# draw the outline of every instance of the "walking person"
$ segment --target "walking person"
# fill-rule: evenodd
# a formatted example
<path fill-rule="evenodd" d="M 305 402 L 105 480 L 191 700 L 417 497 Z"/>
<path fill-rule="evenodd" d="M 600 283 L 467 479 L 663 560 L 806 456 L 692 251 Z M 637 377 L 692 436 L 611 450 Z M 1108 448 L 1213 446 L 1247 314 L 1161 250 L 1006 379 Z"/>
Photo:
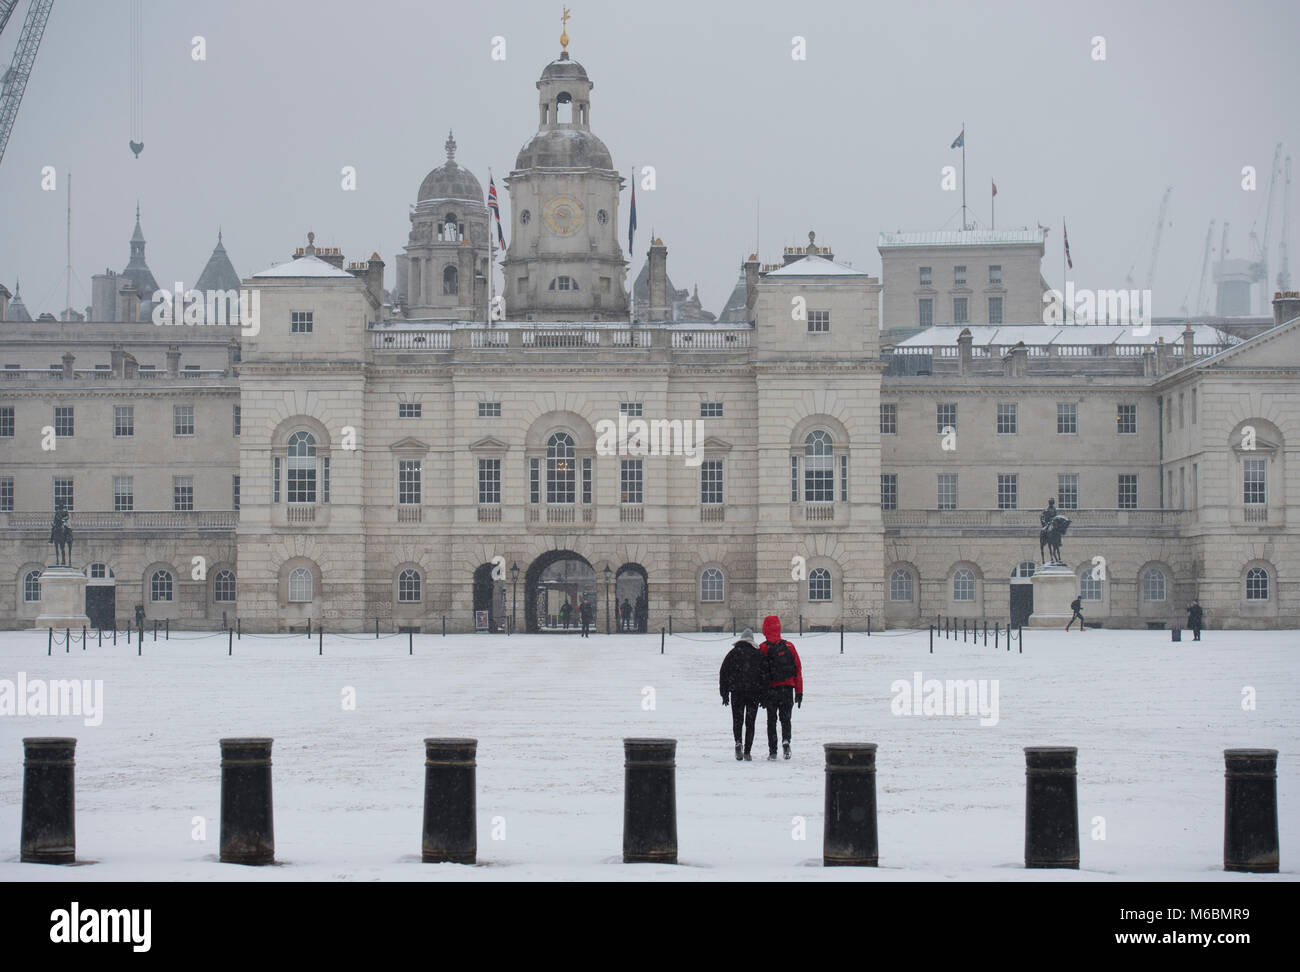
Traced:
<path fill-rule="evenodd" d="M 1194 599 L 1188 607 L 1187 612 L 1187 625 L 1193 632 L 1193 641 L 1201 641 L 1201 632 L 1203 625 L 1204 613 L 1198 599 Z"/>
<path fill-rule="evenodd" d="M 767 616 L 761 625 L 766 640 L 759 646 L 768 663 L 768 688 L 765 703 L 767 710 L 768 760 L 777 759 L 777 722 L 780 721 L 784 758 L 791 759 L 791 717 L 794 706 L 802 707 L 803 683 L 801 662 L 793 644 L 782 639 L 779 616 Z"/>
<path fill-rule="evenodd" d="M 622 602 L 620 609 L 620 630 L 627 632 L 631 632 L 632 628 L 632 605 L 626 597 Z"/>
<path fill-rule="evenodd" d="M 1070 605 L 1073 615 L 1067 624 L 1066 631 L 1069 631 L 1071 626 L 1077 618 L 1079 622 L 1081 632 L 1086 631 L 1086 627 L 1083 616 L 1081 612 L 1081 596 L 1076 596 Z"/>
<path fill-rule="evenodd" d="M 752 629 L 746 628 L 723 660 L 719 675 L 719 687 L 723 705 L 731 705 L 736 760 L 751 760 L 751 750 L 755 733 L 758 708 L 769 682 L 767 659 L 755 644 Z"/>
<path fill-rule="evenodd" d="M 593 611 L 590 603 L 584 600 L 579 609 L 581 625 L 581 637 L 585 638 L 589 636 L 589 632 L 592 620 Z"/>

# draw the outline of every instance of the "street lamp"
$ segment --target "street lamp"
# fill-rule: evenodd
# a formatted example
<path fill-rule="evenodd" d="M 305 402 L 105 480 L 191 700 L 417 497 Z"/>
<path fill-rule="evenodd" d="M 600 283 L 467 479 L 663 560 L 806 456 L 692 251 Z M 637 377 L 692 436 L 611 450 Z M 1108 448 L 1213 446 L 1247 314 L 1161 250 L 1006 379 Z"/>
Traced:
<path fill-rule="evenodd" d="M 608 564 L 604 568 L 604 574 L 606 601 L 606 634 L 610 634 L 610 582 L 612 571 Z"/>
<path fill-rule="evenodd" d="M 520 570 L 518 566 L 517 562 L 513 562 L 510 570 L 512 579 L 512 599 L 511 628 L 515 626 L 517 614 L 517 583 Z"/>

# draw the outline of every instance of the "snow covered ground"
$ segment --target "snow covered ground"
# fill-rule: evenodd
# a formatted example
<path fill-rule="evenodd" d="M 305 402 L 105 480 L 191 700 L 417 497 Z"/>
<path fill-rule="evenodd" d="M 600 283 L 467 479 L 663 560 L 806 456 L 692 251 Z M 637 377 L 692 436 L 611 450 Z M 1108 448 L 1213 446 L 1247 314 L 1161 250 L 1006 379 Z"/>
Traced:
<path fill-rule="evenodd" d="M 1168 631 L 1026 631 L 1024 654 L 939 639 L 931 656 L 926 631 L 847 636 L 841 656 L 838 633 L 793 638 L 803 659 L 807 694 L 794 715 L 794 759 L 766 762 L 762 711 L 753 762 L 734 761 L 729 710 L 720 704 L 716 671 L 732 637 L 702 634 L 672 637 L 661 656 L 658 636 L 415 636 L 412 658 L 405 638 L 326 637 L 321 658 L 314 636 L 243 637 L 228 658 L 225 633 L 201 638 L 191 631 L 144 645 L 143 658 L 123 643 L 46 656 L 45 632 L 0 632 L 0 679 L 102 678 L 104 715 L 97 727 L 78 717 L 0 715 L 0 880 L 704 880 L 1121 879 L 1261 881 L 1296 880 L 1300 838 L 1300 638 L 1296 632 L 1206 632 L 1204 642 L 1170 643 Z M 77 852 L 94 866 L 67 868 L 19 864 L 22 737 L 77 736 Z M 273 736 L 276 867 L 249 868 L 218 863 L 220 736 Z M 419 862 L 425 736 L 478 738 L 479 867 Z M 1224 748 L 1277 748 L 1283 874 L 1274 877 L 1223 873 Z M 680 866 L 621 864 L 623 752 L 625 736 L 676 737 Z M 824 742 L 877 742 L 880 869 L 821 868 Z M 1024 756 L 1025 745 L 1077 745 L 1082 869 L 1078 872 L 1023 870 Z M 893 714 L 894 681 L 910 682 L 920 678 L 997 680 L 997 719 Z M 195 817 L 206 818 L 206 841 L 194 840 Z M 1104 817 L 1105 839 L 1092 838 L 1096 817 Z M 494 817 L 504 820 L 505 839 L 493 839 Z M 1242 708 L 1247 688 L 1255 690 L 1256 709 Z M 348 687 L 355 691 L 355 711 L 342 705 Z M 798 816 L 806 820 L 806 839 L 795 839 Z"/>

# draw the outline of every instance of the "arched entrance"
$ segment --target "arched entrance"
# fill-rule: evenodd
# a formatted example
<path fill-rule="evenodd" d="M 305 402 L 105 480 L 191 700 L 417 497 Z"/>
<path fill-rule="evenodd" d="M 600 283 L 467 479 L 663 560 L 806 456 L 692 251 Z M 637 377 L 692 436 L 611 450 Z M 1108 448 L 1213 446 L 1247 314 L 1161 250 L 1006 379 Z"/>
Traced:
<path fill-rule="evenodd" d="M 478 612 L 488 611 L 488 631 L 502 631 L 506 616 L 505 603 L 505 587 L 504 580 L 493 580 L 494 563 L 484 563 L 474 570 L 473 581 L 473 606 L 475 623 L 477 627 Z"/>
<path fill-rule="evenodd" d="M 97 562 L 87 566 L 84 572 L 87 578 L 85 594 L 85 613 L 93 626 L 101 629 L 115 627 L 115 576 L 113 570 L 103 563 Z"/>
<path fill-rule="evenodd" d="M 617 631 L 628 633 L 636 632 L 643 633 L 647 632 L 648 610 L 648 573 L 642 565 L 634 563 L 627 563 L 618 568 L 615 577 L 614 591 L 615 603 L 613 608 Z"/>
<path fill-rule="evenodd" d="M 581 626 L 579 611 L 583 603 L 591 604 L 592 612 L 592 631 L 597 630 L 600 613 L 600 601 L 595 570 L 587 560 L 578 554 L 567 550 L 547 551 L 532 562 L 526 573 L 525 598 L 526 630 L 530 632 L 566 630 L 579 630 Z"/>

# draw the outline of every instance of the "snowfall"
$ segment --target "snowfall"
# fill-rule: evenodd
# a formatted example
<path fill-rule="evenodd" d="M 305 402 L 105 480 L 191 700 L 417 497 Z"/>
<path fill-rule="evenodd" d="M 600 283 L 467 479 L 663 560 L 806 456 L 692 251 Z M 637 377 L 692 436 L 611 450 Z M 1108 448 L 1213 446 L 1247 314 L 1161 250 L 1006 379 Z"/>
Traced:
<path fill-rule="evenodd" d="M 102 716 L 0 714 L 0 881 L 180 880 L 809 880 L 1290 881 L 1300 873 L 1300 632 L 1206 632 L 1202 642 L 1171 642 L 1169 631 L 1029 630 L 1020 649 L 937 638 L 931 655 L 927 630 L 845 635 L 788 633 L 802 655 L 806 694 L 793 716 L 793 759 L 768 762 L 762 710 L 751 763 L 734 759 L 730 709 L 720 704 L 718 669 L 732 636 L 705 634 L 649 635 L 427 635 L 374 637 L 327 635 L 322 645 L 301 635 L 242 636 L 228 656 L 227 634 L 187 632 L 131 644 L 48 649 L 45 631 L 0 632 L 0 680 L 102 679 Z M 276 866 L 257 868 L 219 863 L 220 737 L 272 736 Z M 24 736 L 76 736 L 76 867 L 19 863 Z M 420 863 L 425 737 L 477 738 L 478 866 Z M 1277 876 L 1223 872 L 1224 758 L 1226 748 L 1276 748 L 1282 872 Z M 676 739 L 679 865 L 622 864 L 624 737 Z M 823 868 L 821 856 L 826 742 L 876 742 L 880 868 Z M 1079 871 L 1024 870 L 1025 746 L 1077 746 L 1081 863 Z M 981 680 L 997 716 L 926 714 L 901 699 L 917 680 Z"/>

